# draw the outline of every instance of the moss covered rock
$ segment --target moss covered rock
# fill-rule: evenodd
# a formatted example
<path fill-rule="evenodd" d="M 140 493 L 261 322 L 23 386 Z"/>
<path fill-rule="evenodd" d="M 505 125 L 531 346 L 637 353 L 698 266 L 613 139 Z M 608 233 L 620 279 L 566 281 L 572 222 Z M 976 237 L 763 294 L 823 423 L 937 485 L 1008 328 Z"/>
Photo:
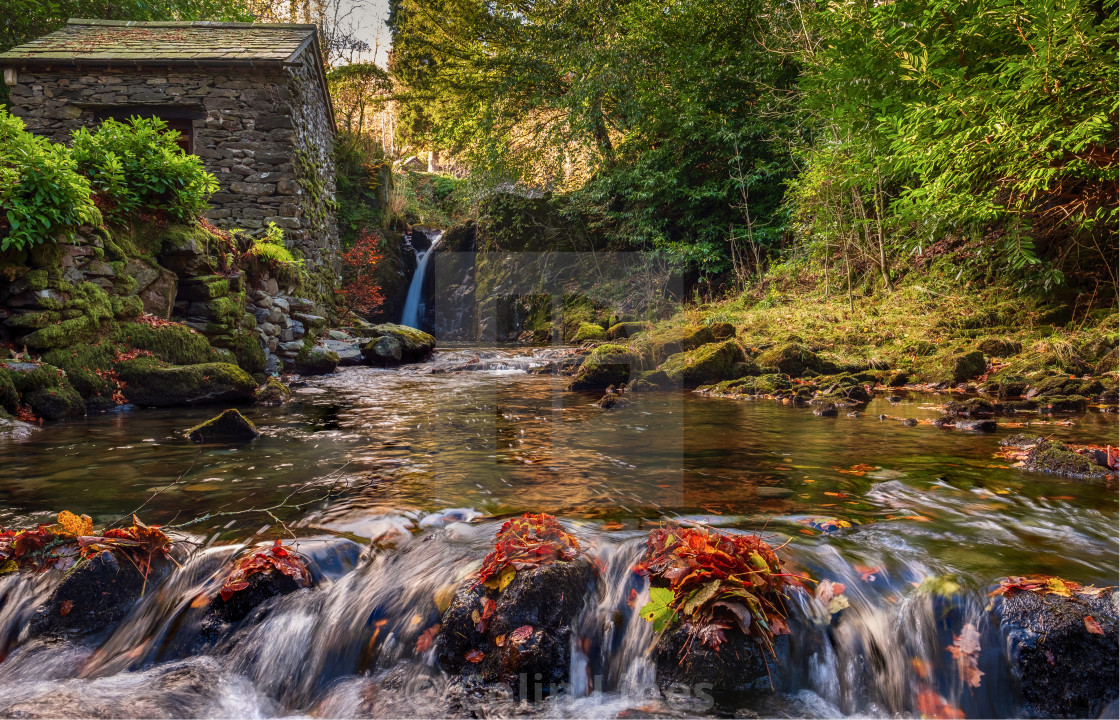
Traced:
<path fill-rule="evenodd" d="M 824 364 L 816 353 L 800 343 L 789 343 L 781 346 L 772 348 L 759 355 L 756 360 L 760 367 L 775 369 L 792 377 L 799 377 L 806 372 L 820 373 L 824 368 Z"/>
<path fill-rule="evenodd" d="M 732 379 L 740 375 L 747 358 L 741 346 L 734 340 L 726 340 L 722 342 L 703 345 L 693 350 L 679 353 L 670 357 L 658 368 L 671 378 L 690 388 Z"/>
<path fill-rule="evenodd" d="M 621 322 L 611 326 L 606 332 L 607 339 L 612 340 L 625 340 L 641 332 L 647 332 L 653 327 L 649 322 L 631 321 L 633 322 Z"/>
<path fill-rule="evenodd" d="M 962 382 L 976 377 L 984 373 L 987 367 L 984 355 L 978 350 L 955 355 L 948 358 L 948 370 L 954 382 Z"/>
<path fill-rule="evenodd" d="M 989 357 L 1006 358 L 1021 352 L 1023 343 L 1005 338 L 986 338 L 977 343 L 977 350 Z"/>
<path fill-rule="evenodd" d="M 580 343 L 587 341 L 603 340 L 606 336 L 606 333 L 602 327 L 596 324 L 590 323 L 581 323 L 575 334 L 571 339 L 571 342 Z"/>
<path fill-rule="evenodd" d="M 146 357 L 122 362 L 117 365 L 119 377 L 125 382 L 124 395 L 131 402 L 141 406 L 160 407 L 246 400 L 252 397 L 257 385 L 247 373 L 236 365 L 228 363 L 206 363 L 194 365 L 171 365 Z"/>
<path fill-rule="evenodd" d="M 639 360 L 626 346 L 614 344 L 604 344 L 597 347 L 587 356 L 568 386 L 569 390 L 603 390 L 612 385 L 619 387 L 625 385 L 629 380 L 632 370 Z"/>
<path fill-rule="evenodd" d="M 401 351 L 400 362 L 405 363 L 421 362 L 429 358 L 435 347 L 435 340 L 433 336 L 420 330 L 397 324 L 385 323 L 370 327 L 350 329 L 351 334 L 368 339 L 362 346 L 362 356 L 365 361 L 374 364 L 383 364 L 384 360 L 376 352 L 376 340 L 382 337 L 391 337 L 399 343 Z"/>
<path fill-rule="evenodd" d="M 156 327 L 141 323 L 123 323 L 113 331 L 110 339 L 122 347 L 140 349 L 151 353 L 162 361 L 177 365 L 187 365 L 216 362 L 220 357 L 207 338 L 186 325 L 177 323 Z"/>
<path fill-rule="evenodd" d="M 322 375 L 334 372 L 338 367 L 340 360 L 338 354 L 321 345 L 316 345 L 301 352 L 295 359 L 295 372 L 304 375 Z"/>
<path fill-rule="evenodd" d="M 951 415 L 964 416 L 984 416 L 991 415 L 996 412 L 998 408 L 992 403 L 984 398 L 976 397 L 960 400 L 950 401 L 946 406 L 946 412 Z"/>
<path fill-rule="evenodd" d="M 260 405 L 273 406 L 285 404 L 291 400 L 292 396 L 290 388 L 275 377 L 269 377 L 265 382 L 255 390 L 253 396 L 254 402 Z"/>
<path fill-rule="evenodd" d="M 47 420 L 53 421 L 78 418 L 86 415 L 86 405 L 82 398 L 75 389 L 67 384 L 58 387 L 38 389 L 25 394 L 22 399 L 32 410 L 35 414 Z"/>
<path fill-rule="evenodd" d="M 20 396 L 8 375 L 4 372 L 0 372 L 0 410 L 14 414 L 18 408 Z"/>
<path fill-rule="evenodd" d="M 260 435 L 255 425 L 236 409 L 227 409 L 218 415 L 189 429 L 186 434 L 191 441 L 198 443 L 237 443 L 251 441 Z"/>

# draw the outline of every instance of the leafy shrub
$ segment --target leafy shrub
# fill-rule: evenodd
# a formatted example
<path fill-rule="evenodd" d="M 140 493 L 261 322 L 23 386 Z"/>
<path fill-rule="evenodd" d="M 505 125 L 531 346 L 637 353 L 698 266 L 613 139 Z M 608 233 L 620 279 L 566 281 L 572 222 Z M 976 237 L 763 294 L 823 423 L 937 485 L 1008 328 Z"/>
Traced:
<path fill-rule="evenodd" d="M 267 269 L 276 275 L 278 279 L 287 282 L 300 282 L 304 276 L 304 260 L 295 258 L 285 245 L 283 229 L 270 221 L 264 237 L 254 239 L 252 244 L 243 256 L 256 271 Z"/>
<path fill-rule="evenodd" d="M 0 250 L 23 249 L 70 230 L 76 225 L 94 221 L 96 211 L 90 200 L 90 184 L 76 169 L 75 163 L 66 147 L 28 133 L 22 120 L 0 108 Z"/>
<path fill-rule="evenodd" d="M 384 303 L 385 299 L 380 286 L 376 281 L 376 270 L 383 257 L 380 251 L 381 237 L 375 232 L 364 230 L 355 241 L 353 246 L 343 256 L 343 270 L 344 284 L 340 292 L 344 303 L 350 311 L 365 314 L 372 313 Z"/>
<path fill-rule="evenodd" d="M 138 213 L 166 213 L 178 221 L 191 222 L 206 209 L 208 198 L 219 188 L 216 179 L 204 169 L 201 158 L 184 153 L 176 143 L 179 133 L 168 130 L 165 122 L 157 118 L 147 119 L 135 117 L 124 123 L 108 119 L 92 132 L 83 127 L 73 133 L 72 155 L 80 171 L 88 176 L 98 202 L 111 220 L 121 222 Z"/>

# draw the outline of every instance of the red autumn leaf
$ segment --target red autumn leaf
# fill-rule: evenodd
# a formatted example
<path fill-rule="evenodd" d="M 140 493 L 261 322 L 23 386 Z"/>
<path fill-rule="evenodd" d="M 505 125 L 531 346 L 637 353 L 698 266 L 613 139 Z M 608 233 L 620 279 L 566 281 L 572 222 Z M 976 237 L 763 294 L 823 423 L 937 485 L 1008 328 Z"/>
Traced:
<path fill-rule="evenodd" d="M 1092 634 L 1103 635 L 1104 632 L 1099 623 L 1091 616 L 1084 616 L 1084 623 L 1087 630 Z"/>
<path fill-rule="evenodd" d="M 533 627 L 529 625 L 525 625 L 519 627 L 510 633 L 508 638 L 510 642 L 521 644 L 532 636 L 533 632 Z"/>
<path fill-rule="evenodd" d="M 66 600 L 61 603 L 60 608 L 60 615 L 64 617 L 68 615 L 72 609 L 73 605 L 73 601 L 69 600 Z"/>
<path fill-rule="evenodd" d="M 954 636 L 954 643 L 947 648 L 956 660 L 959 674 L 963 683 L 973 688 L 979 687 L 981 683 L 981 678 L 984 674 L 978 667 L 978 660 L 981 649 L 980 642 L 980 635 L 975 625 L 970 622 L 965 623 L 960 634 Z"/>
<path fill-rule="evenodd" d="M 485 655 L 481 651 L 477 650 L 470 650 L 464 655 L 465 659 L 472 663 L 476 664 L 480 662 L 484 659 Z"/>
<path fill-rule="evenodd" d="M 570 562 L 582 554 L 578 541 L 563 529 L 562 525 L 552 515 L 524 513 L 521 517 L 509 520 L 501 527 L 495 537 L 494 549 L 485 557 L 476 585 L 496 578 L 507 568 L 518 570 L 538 567 L 557 562 Z"/>
<path fill-rule="evenodd" d="M 255 574 L 278 571 L 292 578 L 300 587 L 308 587 L 310 583 L 310 576 L 304 563 L 295 555 L 282 546 L 281 540 L 277 539 L 272 547 L 264 551 L 258 551 L 244 557 L 235 564 L 224 582 L 219 594 L 223 602 L 227 602 L 236 593 L 249 587 L 248 578 Z"/>
<path fill-rule="evenodd" d="M 426 630 L 421 634 L 417 640 L 415 650 L 418 655 L 429 651 L 434 645 L 435 639 L 441 629 L 441 625 L 437 623 Z"/>
<path fill-rule="evenodd" d="M 484 596 L 481 600 L 482 611 L 481 616 L 482 619 L 489 619 L 493 614 L 496 608 L 496 604 L 494 600 Z"/>
<path fill-rule="evenodd" d="M 920 691 L 917 700 L 917 708 L 920 714 L 926 718 L 948 720 L 962 720 L 966 717 L 960 709 L 950 704 L 937 693 L 928 689 Z"/>

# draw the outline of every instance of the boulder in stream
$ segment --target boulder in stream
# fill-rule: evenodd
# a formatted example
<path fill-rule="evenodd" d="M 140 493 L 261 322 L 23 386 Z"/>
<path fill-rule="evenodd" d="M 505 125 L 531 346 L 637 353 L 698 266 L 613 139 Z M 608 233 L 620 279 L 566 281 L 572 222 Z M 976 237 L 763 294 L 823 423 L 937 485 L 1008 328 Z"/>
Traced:
<path fill-rule="evenodd" d="M 254 402 L 259 405 L 272 406 L 282 405 L 288 402 L 292 399 L 292 393 L 289 387 L 275 377 L 269 377 L 265 382 L 254 391 L 253 396 Z"/>
<path fill-rule="evenodd" d="M 302 375 L 325 375 L 334 372 L 338 366 L 340 361 L 338 354 L 328 348 L 321 345 L 316 345 L 298 354 L 295 361 L 295 371 Z"/>
<path fill-rule="evenodd" d="M 236 409 L 227 409 L 218 415 L 189 429 L 186 434 L 191 441 L 198 443 L 238 443 L 249 442 L 260 435 L 255 425 Z"/>
<path fill-rule="evenodd" d="M 350 329 L 352 333 L 366 339 L 361 344 L 361 352 L 364 363 L 381 366 L 388 366 L 404 363 L 416 363 L 426 361 L 435 349 L 435 340 L 433 336 L 415 328 L 389 323 Z M 379 346 L 378 341 L 385 338 L 390 338 Z M 396 351 L 393 347 L 399 347 L 399 357 Z"/>
<path fill-rule="evenodd" d="M 1106 706 L 1117 699 L 1120 659 L 1117 616 L 1120 594 L 1113 589 L 1085 588 L 1053 578 L 1038 579 L 1010 578 L 1002 582 L 994 609 L 1009 652 L 1013 672 L 1025 702 L 1026 717 L 1098 717 Z"/>
<path fill-rule="evenodd" d="M 446 672 L 462 676 L 468 683 L 478 685 L 501 684 L 529 699 L 550 692 L 550 687 L 567 682 L 571 659 L 571 626 L 588 597 L 594 594 L 597 571 L 589 560 L 581 556 L 578 542 L 551 516 L 527 514 L 506 523 L 496 537 L 494 552 L 488 555 L 480 573 L 457 591 L 443 617 L 437 642 L 439 663 Z"/>
<path fill-rule="evenodd" d="M 628 382 L 633 368 L 639 360 L 626 346 L 614 344 L 604 344 L 596 347 L 587 356 L 568 385 L 569 390 L 604 390 L 610 386 L 623 386 Z"/>

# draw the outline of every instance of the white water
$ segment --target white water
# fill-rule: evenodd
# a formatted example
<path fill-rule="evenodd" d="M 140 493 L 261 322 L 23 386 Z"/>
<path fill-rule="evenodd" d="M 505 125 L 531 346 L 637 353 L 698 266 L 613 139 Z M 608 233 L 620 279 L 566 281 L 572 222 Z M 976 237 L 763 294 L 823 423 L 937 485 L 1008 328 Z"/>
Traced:
<path fill-rule="evenodd" d="M 417 266 L 411 281 L 401 319 L 401 324 L 412 328 L 421 329 L 420 321 L 422 314 L 422 295 L 424 280 L 429 259 L 437 246 L 442 237 L 442 231 L 436 231 L 430 236 L 432 241 L 428 250 L 418 255 Z"/>

